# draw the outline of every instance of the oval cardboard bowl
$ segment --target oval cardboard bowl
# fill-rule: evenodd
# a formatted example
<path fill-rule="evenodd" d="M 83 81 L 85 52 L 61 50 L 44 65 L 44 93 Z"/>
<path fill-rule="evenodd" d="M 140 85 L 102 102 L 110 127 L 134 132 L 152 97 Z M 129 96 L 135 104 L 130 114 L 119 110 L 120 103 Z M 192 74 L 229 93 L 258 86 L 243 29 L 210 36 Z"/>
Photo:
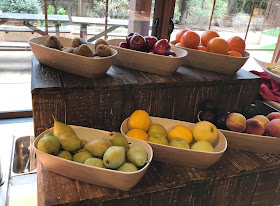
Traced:
<path fill-rule="evenodd" d="M 226 137 L 228 144 L 229 147 L 234 149 L 246 151 L 250 152 L 267 153 L 276 154 L 280 154 L 280 138 L 268 136 L 255 135 L 251 134 L 235 132 L 226 130 L 220 130 Z"/>
<path fill-rule="evenodd" d="M 273 67 L 280 66 L 280 63 L 269 63 L 263 62 L 255 58 L 254 59 L 257 63 L 270 77 L 272 79 L 279 83 L 280 83 L 280 76 L 272 72 L 267 69 L 268 67 L 272 68 Z"/>
<path fill-rule="evenodd" d="M 211 166 L 217 162 L 226 150 L 227 146 L 227 141 L 224 135 L 218 130 L 218 136 L 216 140 L 212 143 L 213 149 L 214 147 L 214 152 L 209 152 L 197 151 L 189 149 L 184 149 L 148 142 L 153 149 L 154 155 L 154 160 L 178 165 L 205 169 Z M 165 127 L 168 132 L 176 125 L 182 125 L 188 127 L 191 131 L 195 124 L 187 122 L 170 119 L 164 118 L 154 117 L 150 117 L 152 123 L 158 123 Z M 121 133 L 125 135 L 128 131 L 128 118 L 123 121 L 121 128 Z"/>
<path fill-rule="evenodd" d="M 29 40 L 29 44 L 33 53 L 38 61 L 42 64 L 62 71 L 82 76 L 89 78 L 97 78 L 103 76 L 108 70 L 112 66 L 113 60 L 117 54 L 116 50 L 112 49 L 113 55 L 106 57 L 87 57 L 64 52 L 59 50 L 46 47 L 46 42 L 49 36 L 39 37 L 33 38 Z M 70 47 L 71 45 L 72 39 L 68 38 L 60 37 L 59 38 L 64 48 L 65 47 Z M 94 44 L 90 43 L 86 44 L 95 52 Z"/>
<path fill-rule="evenodd" d="M 183 65 L 185 65 L 200 69 L 207 70 L 230 75 L 234 75 L 246 62 L 250 56 L 249 52 L 244 51 L 243 56 L 244 57 L 236 57 L 208 52 L 192 49 L 183 47 L 173 46 L 176 47 L 181 48 L 187 51 L 189 53 L 188 54 L 185 58 Z"/>
<path fill-rule="evenodd" d="M 131 189 L 140 180 L 147 170 L 153 157 L 153 153 L 152 149 L 149 144 L 145 142 L 131 138 L 127 138 L 131 146 L 136 145 L 142 146 L 148 154 L 148 163 L 144 167 L 137 171 L 128 173 L 129 172 L 122 172 L 114 170 L 107 169 L 90 166 L 63 159 L 56 156 L 45 153 L 38 150 L 37 147 L 38 141 L 42 138 L 45 133 L 52 132 L 53 128 L 49 129 L 49 130 L 42 133 L 38 136 L 34 142 L 33 147 L 37 156 L 41 162 L 48 170 L 61 175 L 77 180 L 92 184 L 126 191 Z M 98 138 L 104 138 L 106 139 L 109 132 L 103 130 L 99 130 L 95 129 L 77 126 L 71 126 L 74 130 L 79 138 L 87 140 L 88 142 Z"/>
<path fill-rule="evenodd" d="M 177 57 L 171 57 L 162 55 L 152 54 L 124 48 L 118 47 L 119 43 L 127 40 L 123 39 L 113 39 L 108 41 L 109 45 L 116 50 L 117 50 L 118 54 L 114 60 L 113 64 L 119 66 L 125 67 L 130 69 L 157 74 L 167 76 L 169 76 L 176 72 L 183 62 L 185 57 L 187 56 L 187 52 L 183 49 L 172 47 L 172 50 L 176 53 Z"/>

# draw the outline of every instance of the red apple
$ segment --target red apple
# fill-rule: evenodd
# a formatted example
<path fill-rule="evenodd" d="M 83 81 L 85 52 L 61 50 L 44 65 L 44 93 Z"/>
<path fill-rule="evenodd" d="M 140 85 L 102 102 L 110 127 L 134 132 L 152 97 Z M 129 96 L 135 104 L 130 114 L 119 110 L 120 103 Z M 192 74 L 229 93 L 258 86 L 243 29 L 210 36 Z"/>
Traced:
<path fill-rule="evenodd" d="M 135 34 L 139 34 L 136 32 L 130 32 L 126 37 L 126 41 L 129 49 L 130 44 L 129 46 L 130 42 L 131 37 Z"/>
<path fill-rule="evenodd" d="M 132 36 L 130 40 L 130 43 L 129 44 L 131 49 L 140 51 L 144 51 L 145 49 L 146 42 L 143 36 L 138 34 L 136 34 Z"/>
<path fill-rule="evenodd" d="M 124 48 L 128 48 L 127 45 L 127 43 L 125 42 L 120 42 L 119 45 L 119 47 Z"/>
<path fill-rule="evenodd" d="M 159 40 L 154 36 L 146 36 L 144 37 L 146 41 L 146 51 L 148 52 L 152 50 L 153 50 L 154 44 Z"/>
<path fill-rule="evenodd" d="M 167 54 L 172 57 L 177 57 L 176 53 L 174 51 L 170 50 L 171 51 Z"/>
<path fill-rule="evenodd" d="M 154 49 L 153 49 L 155 53 L 162 55 L 168 55 L 170 51 L 171 48 L 169 44 L 167 39 L 162 39 L 158 41 L 157 41 L 154 46 Z"/>

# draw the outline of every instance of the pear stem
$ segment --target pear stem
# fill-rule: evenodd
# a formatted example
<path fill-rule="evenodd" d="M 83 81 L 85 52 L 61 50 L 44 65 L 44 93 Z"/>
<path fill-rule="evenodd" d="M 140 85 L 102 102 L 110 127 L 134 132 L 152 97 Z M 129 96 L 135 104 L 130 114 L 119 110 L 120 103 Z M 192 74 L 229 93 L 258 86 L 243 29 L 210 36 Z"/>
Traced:
<path fill-rule="evenodd" d="M 199 114 L 203 111 L 199 111 L 197 115 L 197 119 L 198 119 L 200 123 L 201 120 L 199 116 L 201 115 Z"/>
<path fill-rule="evenodd" d="M 56 120 L 53 114 L 52 113 L 52 117 L 54 121 L 55 123 L 56 121 Z"/>

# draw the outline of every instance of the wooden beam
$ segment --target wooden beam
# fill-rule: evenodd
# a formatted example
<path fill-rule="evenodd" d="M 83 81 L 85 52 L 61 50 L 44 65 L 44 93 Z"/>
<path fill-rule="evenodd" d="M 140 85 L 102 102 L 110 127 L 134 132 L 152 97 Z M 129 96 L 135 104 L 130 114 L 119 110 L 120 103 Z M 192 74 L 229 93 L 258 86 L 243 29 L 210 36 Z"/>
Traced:
<path fill-rule="evenodd" d="M 47 6 L 48 8 L 47 4 L 47 0 L 44 0 L 44 7 L 45 21 L 45 35 L 48 35 L 48 16 L 47 11 L 48 9 Z"/>

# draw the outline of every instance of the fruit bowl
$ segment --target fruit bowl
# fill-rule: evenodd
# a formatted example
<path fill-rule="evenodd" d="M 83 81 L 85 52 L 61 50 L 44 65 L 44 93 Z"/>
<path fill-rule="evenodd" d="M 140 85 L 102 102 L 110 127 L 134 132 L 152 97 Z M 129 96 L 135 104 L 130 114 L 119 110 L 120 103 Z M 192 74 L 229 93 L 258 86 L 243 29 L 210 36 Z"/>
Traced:
<path fill-rule="evenodd" d="M 46 42 L 49 36 L 39 37 L 33 38 L 29 40 L 29 44 L 34 55 L 39 62 L 44 65 L 66 72 L 90 78 L 95 78 L 103 76 L 108 70 L 112 66 L 113 60 L 117 54 L 116 50 L 112 49 L 113 55 L 106 57 L 87 57 L 65 52 L 59 50 L 46 47 Z M 59 41 L 60 40 L 63 47 L 70 47 L 73 39 L 63 37 L 59 37 Z M 94 52 L 94 44 L 88 43 L 87 44 Z"/>
<path fill-rule="evenodd" d="M 280 76 L 272 72 L 267 69 L 268 67 L 272 68 L 278 66 L 280 66 L 280 63 L 269 63 L 263 62 L 255 58 L 254 59 L 257 63 L 270 77 L 272 79 L 279 83 L 280 83 Z"/>
<path fill-rule="evenodd" d="M 204 169 L 208 168 L 214 164 L 218 161 L 225 151 L 227 147 L 227 141 L 224 135 L 218 130 L 218 136 L 212 144 L 213 148 L 214 148 L 214 152 L 209 152 L 199 151 L 188 149 L 184 149 L 148 142 L 153 149 L 154 153 L 154 160 L 178 165 Z M 170 119 L 165 118 L 153 117 L 150 116 L 151 123 L 157 123 L 162 125 L 168 131 L 176 125 L 182 125 L 187 127 L 192 130 L 195 124 L 187 122 Z M 128 131 L 128 118 L 122 122 L 121 127 L 121 133 L 125 135 Z"/>
<path fill-rule="evenodd" d="M 172 46 L 172 50 L 176 53 L 177 57 L 173 57 L 155 54 L 145 53 L 147 52 L 142 52 L 130 49 L 122 48 L 118 46 L 120 42 L 127 41 L 124 39 L 113 39 L 108 41 L 109 45 L 114 49 L 117 50 L 118 54 L 114 60 L 113 64 L 119 66 L 125 67 L 130 69 L 157 74 L 167 76 L 169 76 L 176 72 L 183 62 L 185 57 L 187 56 L 187 51 L 177 47 Z"/>
<path fill-rule="evenodd" d="M 230 75 L 234 75 L 246 62 L 250 56 L 249 52 L 244 51 L 243 56 L 244 57 L 237 57 L 226 55 L 219 54 L 208 52 L 192 49 L 183 47 L 173 46 L 176 47 L 181 48 L 187 51 L 189 53 L 188 54 L 185 58 L 183 65 L 189 66 L 200 69 L 207 70 Z"/>
<path fill-rule="evenodd" d="M 280 154 L 280 138 L 268 136 L 256 135 L 244 133 L 235 132 L 227 130 L 220 130 L 226 137 L 228 144 L 229 147 L 234 149 L 246 151 L 250 152 L 267 153 L 276 154 Z"/>
<path fill-rule="evenodd" d="M 148 154 L 148 163 L 142 168 L 137 171 L 133 172 L 124 172 L 90 166 L 63 159 L 56 156 L 45 153 L 38 150 L 37 147 L 38 141 L 47 133 L 52 132 L 53 128 L 52 128 L 44 132 L 39 135 L 34 142 L 33 147 L 38 158 L 41 162 L 48 170 L 61 175 L 74 179 L 88 183 L 92 184 L 126 191 L 132 188 L 140 180 L 147 170 L 153 157 L 153 153 L 152 149 L 148 143 L 135 139 L 127 137 L 127 139 L 131 146 L 138 145 L 144 148 Z M 109 132 L 101 130 L 77 126 L 71 126 L 76 133 L 79 138 L 89 141 L 100 138 L 107 138 Z"/>

